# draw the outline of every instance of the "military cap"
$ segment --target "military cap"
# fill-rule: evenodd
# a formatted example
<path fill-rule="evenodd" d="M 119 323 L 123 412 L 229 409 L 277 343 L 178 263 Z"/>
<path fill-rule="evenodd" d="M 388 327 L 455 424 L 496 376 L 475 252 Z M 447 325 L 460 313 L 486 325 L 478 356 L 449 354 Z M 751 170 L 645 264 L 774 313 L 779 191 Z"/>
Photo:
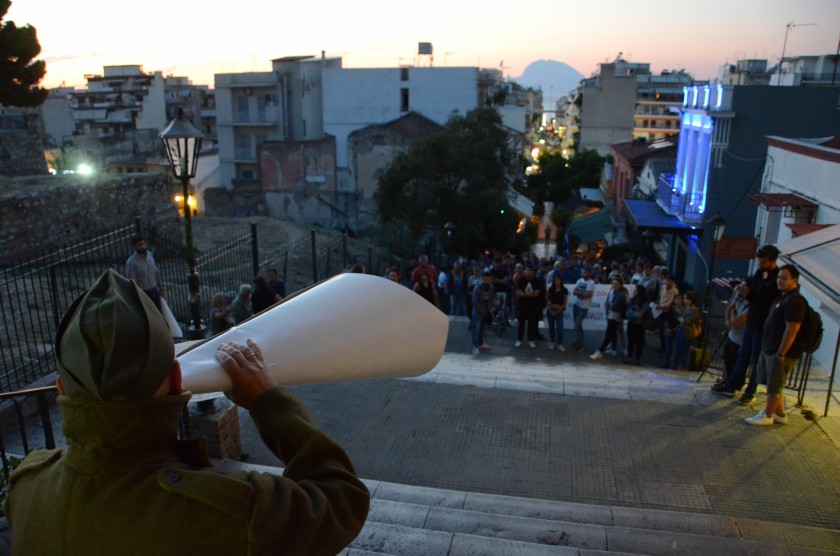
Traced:
<path fill-rule="evenodd" d="M 169 373 L 174 359 L 174 344 L 165 320 L 150 298 L 132 282 L 109 268 L 90 289 L 75 300 L 63 317 L 56 333 L 55 346 L 58 370 L 67 396 L 106 401 L 140 400 L 150 398 L 159 388 Z"/>

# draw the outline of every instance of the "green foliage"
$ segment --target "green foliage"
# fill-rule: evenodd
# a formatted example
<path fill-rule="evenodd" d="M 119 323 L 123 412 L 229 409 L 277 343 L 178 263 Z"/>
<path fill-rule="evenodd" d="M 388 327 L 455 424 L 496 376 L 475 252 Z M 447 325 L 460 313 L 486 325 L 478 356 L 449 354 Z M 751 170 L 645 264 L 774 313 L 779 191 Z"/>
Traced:
<path fill-rule="evenodd" d="M 404 226 L 412 242 L 416 242 L 429 231 L 442 237 L 444 224 L 450 222 L 456 225 L 448 246 L 454 254 L 475 254 L 485 249 L 506 249 L 513 240 L 519 219 L 507 200 L 506 170 L 511 158 L 506 146 L 506 136 L 498 114 L 494 109 L 480 108 L 463 115 L 452 116 L 440 133 L 397 155 L 383 173 L 374 197 L 384 229 L 398 222 Z"/>
<path fill-rule="evenodd" d="M 11 21 L 2 22 L 11 4 L 11 0 L 0 0 L 0 104 L 8 106 L 30 107 L 42 104 L 48 95 L 47 90 L 36 86 L 47 72 L 45 62 L 41 60 L 33 61 L 41 50 L 35 27 L 28 25 L 19 28 Z"/>
<path fill-rule="evenodd" d="M 564 228 L 572 221 L 574 214 L 574 212 L 561 205 L 555 205 L 549 217 L 556 227 L 560 228 Z"/>
<path fill-rule="evenodd" d="M 562 204 L 580 188 L 591 188 L 598 187 L 605 159 L 595 151 L 586 151 L 574 154 L 571 159 L 567 159 L 558 153 L 546 152 L 539 159 L 540 173 L 528 176 L 526 194 L 537 200 L 549 201 L 557 205 Z"/>

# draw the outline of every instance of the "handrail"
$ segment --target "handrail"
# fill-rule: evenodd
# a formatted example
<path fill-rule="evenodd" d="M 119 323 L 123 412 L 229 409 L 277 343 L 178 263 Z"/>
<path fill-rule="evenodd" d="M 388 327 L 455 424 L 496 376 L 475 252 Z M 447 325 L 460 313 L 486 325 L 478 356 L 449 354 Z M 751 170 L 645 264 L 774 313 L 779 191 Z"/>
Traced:
<path fill-rule="evenodd" d="M 18 422 L 24 455 L 28 454 L 30 450 L 23 412 L 19 398 L 23 397 L 36 396 L 38 400 L 38 411 L 40 415 L 42 428 L 44 432 L 45 449 L 52 449 L 56 448 L 50 413 L 50 409 L 46 394 L 57 391 L 57 385 L 48 386 L 38 387 L 12 392 L 0 393 L 0 401 L 8 400 L 14 404 L 14 409 Z M 8 481 L 11 470 L 4 439 L 0 433 L 0 460 L 2 460 L 3 476 Z"/>

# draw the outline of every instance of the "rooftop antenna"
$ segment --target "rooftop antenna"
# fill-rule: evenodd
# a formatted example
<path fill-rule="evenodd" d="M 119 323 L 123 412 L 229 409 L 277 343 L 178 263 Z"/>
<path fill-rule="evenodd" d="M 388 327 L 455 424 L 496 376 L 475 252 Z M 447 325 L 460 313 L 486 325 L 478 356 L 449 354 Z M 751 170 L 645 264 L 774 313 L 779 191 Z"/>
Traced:
<path fill-rule="evenodd" d="M 797 24 L 793 21 L 791 21 L 786 24 L 786 29 L 782 52 L 779 64 L 777 73 L 781 76 L 781 67 L 784 60 L 786 49 L 786 45 L 789 33 L 793 28 L 803 26 L 816 26 L 818 23 Z"/>

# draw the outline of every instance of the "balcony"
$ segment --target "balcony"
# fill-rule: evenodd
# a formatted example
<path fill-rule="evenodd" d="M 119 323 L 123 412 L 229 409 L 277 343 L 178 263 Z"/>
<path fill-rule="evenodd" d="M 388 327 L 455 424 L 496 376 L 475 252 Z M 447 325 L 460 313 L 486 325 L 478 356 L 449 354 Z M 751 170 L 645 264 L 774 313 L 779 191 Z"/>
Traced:
<path fill-rule="evenodd" d="M 675 174 L 662 174 L 659 179 L 657 197 L 659 204 L 670 214 L 677 217 L 685 223 L 690 224 L 702 223 L 703 218 L 703 213 L 704 195 L 696 193 L 687 195 L 676 190 L 674 186 L 675 180 Z"/>

